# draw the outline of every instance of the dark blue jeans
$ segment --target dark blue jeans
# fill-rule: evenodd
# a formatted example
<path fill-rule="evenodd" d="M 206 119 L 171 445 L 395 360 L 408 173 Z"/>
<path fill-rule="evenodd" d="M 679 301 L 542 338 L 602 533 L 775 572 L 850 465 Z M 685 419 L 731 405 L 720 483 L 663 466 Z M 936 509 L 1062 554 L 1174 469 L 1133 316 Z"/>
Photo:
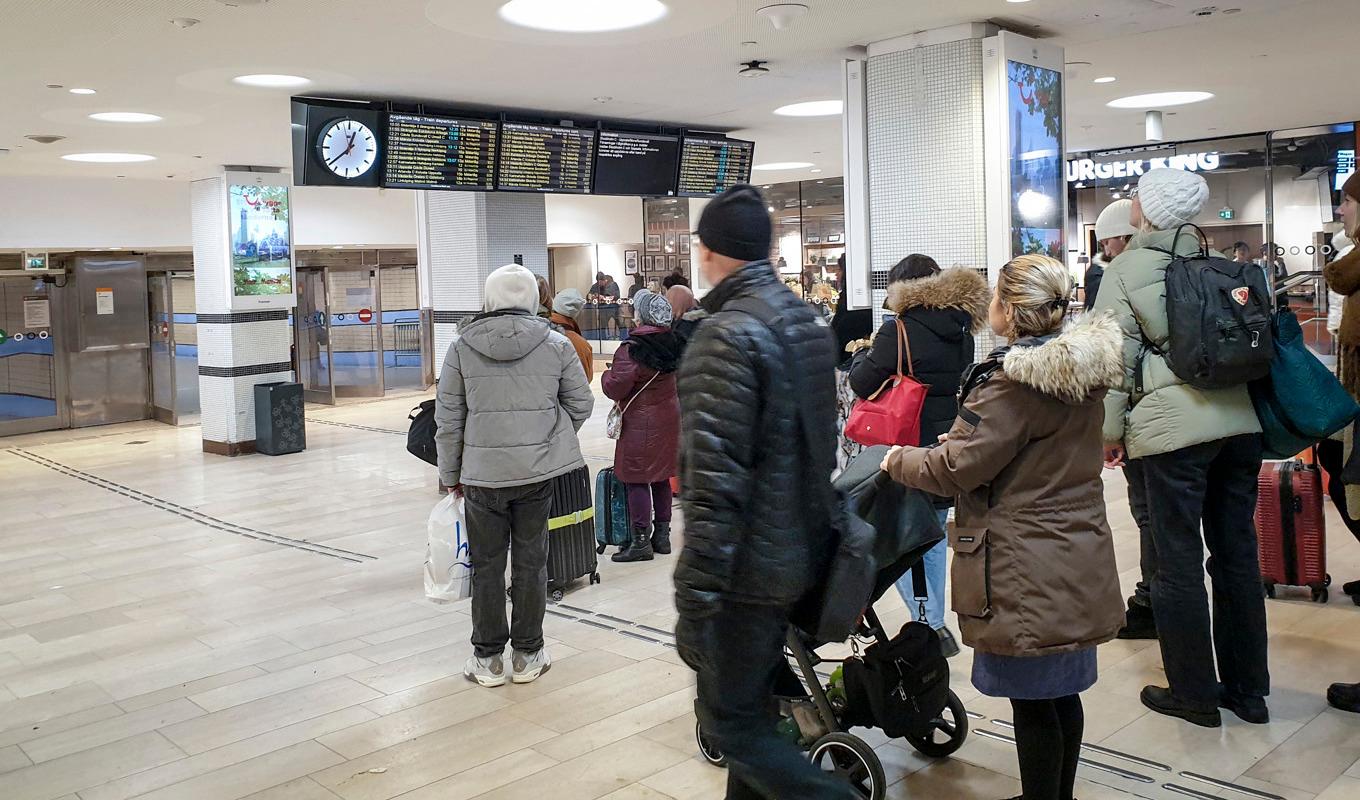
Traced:
<path fill-rule="evenodd" d="M 1166 673 L 1173 693 L 1181 700 L 1208 708 L 1217 707 L 1219 680 L 1235 695 L 1263 698 L 1270 693 L 1265 604 L 1259 568 L 1254 512 L 1257 498 L 1257 479 L 1262 460 L 1262 441 L 1259 434 L 1224 439 L 1142 459 L 1151 521 L 1158 563 L 1152 586 L 1152 603 Z M 1213 616 L 1204 585 L 1204 546 L 1210 551 L 1207 566 L 1213 589 Z"/>
<path fill-rule="evenodd" d="M 788 670 L 783 650 L 789 624 L 785 608 L 725 603 L 718 612 L 697 619 L 682 614 L 676 632 L 680 655 L 697 672 L 698 716 L 706 734 L 728 759 L 727 800 L 854 800 L 858 796 L 850 786 L 813 767 L 796 746 L 776 733 L 777 707 L 774 697 L 776 680 Z"/>
<path fill-rule="evenodd" d="M 1157 570 L 1157 555 L 1151 527 L 1143 464 L 1138 460 L 1128 460 L 1124 467 L 1130 510 L 1139 532 L 1140 544 L 1140 578 L 1129 604 L 1131 608 L 1136 605 L 1147 609 L 1151 609 L 1151 584 Z"/>

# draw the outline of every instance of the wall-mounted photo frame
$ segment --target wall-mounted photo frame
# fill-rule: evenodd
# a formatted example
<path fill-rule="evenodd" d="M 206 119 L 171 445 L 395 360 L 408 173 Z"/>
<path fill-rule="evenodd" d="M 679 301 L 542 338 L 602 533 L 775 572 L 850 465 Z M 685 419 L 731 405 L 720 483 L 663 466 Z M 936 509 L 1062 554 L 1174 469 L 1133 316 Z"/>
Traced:
<path fill-rule="evenodd" d="M 679 266 L 681 273 L 688 276 L 690 271 L 691 265 L 690 259 L 680 259 Z"/>
<path fill-rule="evenodd" d="M 821 237 L 818 235 L 808 235 L 806 238 L 806 244 L 817 244 L 821 243 Z"/>
<path fill-rule="evenodd" d="M 676 255 L 670 255 L 668 258 L 668 266 L 669 270 L 673 272 L 679 268 L 679 257 Z"/>
<path fill-rule="evenodd" d="M 677 248 L 677 234 L 674 230 L 665 232 L 665 251 L 668 253 L 674 253 Z"/>
<path fill-rule="evenodd" d="M 688 255 L 691 251 L 691 238 L 689 235 L 683 234 L 679 238 L 679 246 L 678 250 L 681 255 Z"/>
<path fill-rule="evenodd" d="M 843 234 L 829 234 L 827 237 L 827 243 L 842 243 Z"/>
<path fill-rule="evenodd" d="M 662 246 L 662 234 L 650 233 L 646 235 L 645 249 L 648 251 L 660 251 Z"/>
<path fill-rule="evenodd" d="M 638 274 L 639 266 L 639 252 L 635 250 L 627 250 L 625 253 L 625 274 L 630 275 Z"/>

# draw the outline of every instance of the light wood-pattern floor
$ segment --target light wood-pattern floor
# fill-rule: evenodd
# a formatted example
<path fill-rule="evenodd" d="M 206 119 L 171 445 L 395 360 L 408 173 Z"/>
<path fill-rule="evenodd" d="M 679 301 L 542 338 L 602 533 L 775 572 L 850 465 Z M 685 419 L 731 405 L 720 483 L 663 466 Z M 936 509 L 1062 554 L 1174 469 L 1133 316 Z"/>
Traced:
<path fill-rule="evenodd" d="M 545 622 L 556 666 L 537 683 L 487 691 L 461 678 L 471 625 L 464 604 L 437 607 L 423 600 L 424 521 L 435 500 L 435 471 L 403 452 L 407 399 L 310 410 L 309 449 L 296 457 L 224 459 L 201 454 L 198 430 L 143 424 L 0 440 L 0 800 L 335 800 L 447 800 L 551 797 L 558 800 L 722 797 L 724 773 L 699 760 L 693 740 L 692 677 L 671 649 L 658 641 L 673 625 L 669 557 L 644 565 L 602 564 L 603 584 L 576 588 Z M 1270 603 L 1275 722 L 1258 728 L 1228 717 L 1221 731 L 1195 728 L 1143 712 L 1136 695 L 1143 683 L 1160 681 L 1159 652 L 1147 643 L 1112 643 L 1101 649 L 1102 680 L 1086 698 L 1089 742 L 1171 766 L 1169 773 L 1094 752 L 1089 757 L 1152 779 L 1148 782 L 1086 766 L 1078 794 L 1084 800 L 1185 797 L 1164 788 L 1170 782 L 1213 796 L 1246 797 L 1178 774 L 1187 770 L 1293 800 L 1360 799 L 1360 717 L 1327 710 L 1321 692 L 1331 680 L 1360 680 L 1360 613 L 1338 591 L 1327 608 L 1294 599 Z M 1006 742 L 975 735 L 954 759 L 931 763 L 900 742 L 863 731 L 885 762 L 892 798 L 1005 798 L 1019 793 L 1014 749 Z M 1005 735 L 1008 706 L 971 690 L 968 652 L 953 661 L 954 683 L 981 728 Z M 1107 489 L 1126 587 L 1136 579 L 1137 545 L 1119 476 L 1111 474 Z M 1360 577 L 1360 547 L 1335 523 L 1331 549 L 1336 582 Z M 604 401 L 583 438 L 593 467 L 608 465 L 613 445 L 603 435 Z M 894 623 L 907 618 L 900 601 L 888 597 L 879 608 Z"/>

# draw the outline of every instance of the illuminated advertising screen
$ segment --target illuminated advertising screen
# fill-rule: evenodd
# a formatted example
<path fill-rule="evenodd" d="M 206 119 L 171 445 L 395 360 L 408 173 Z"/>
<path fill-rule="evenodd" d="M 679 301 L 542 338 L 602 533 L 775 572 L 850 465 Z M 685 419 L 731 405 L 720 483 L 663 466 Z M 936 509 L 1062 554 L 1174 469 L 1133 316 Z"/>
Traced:
<path fill-rule="evenodd" d="M 235 297 L 249 297 L 291 295 L 293 291 L 290 226 L 289 188 L 283 186 L 229 184 L 229 216 L 233 293 Z"/>
<path fill-rule="evenodd" d="M 1061 261 L 1064 257 L 1063 234 L 1064 227 L 1062 199 L 1065 186 L 1062 139 L 1062 79 L 1059 72 L 1013 61 L 1007 61 L 1010 155 L 1011 257 L 1029 253 L 1043 253 Z"/>

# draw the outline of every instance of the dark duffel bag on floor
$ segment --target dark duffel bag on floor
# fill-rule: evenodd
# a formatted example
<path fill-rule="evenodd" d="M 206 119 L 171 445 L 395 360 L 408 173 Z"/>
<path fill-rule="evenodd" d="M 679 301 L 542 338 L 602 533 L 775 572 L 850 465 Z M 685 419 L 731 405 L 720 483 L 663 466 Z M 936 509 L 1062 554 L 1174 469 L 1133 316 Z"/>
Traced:
<path fill-rule="evenodd" d="M 409 416 L 410 424 L 408 432 L 407 451 L 431 465 L 438 465 L 437 450 L 435 440 L 436 427 L 435 412 L 436 400 L 428 400 L 421 403 Z"/>

